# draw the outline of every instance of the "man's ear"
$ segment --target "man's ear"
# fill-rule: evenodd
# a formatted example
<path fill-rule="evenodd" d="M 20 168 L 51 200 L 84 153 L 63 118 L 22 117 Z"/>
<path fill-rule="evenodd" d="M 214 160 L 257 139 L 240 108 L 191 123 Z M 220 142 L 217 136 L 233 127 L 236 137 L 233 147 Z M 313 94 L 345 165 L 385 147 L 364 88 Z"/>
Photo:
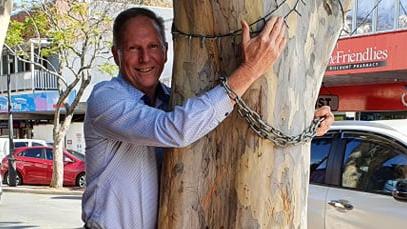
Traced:
<path fill-rule="evenodd" d="M 115 63 L 117 63 L 115 64 L 119 66 L 120 69 L 121 63 L 120 59 L 121 57 L 119 52 L 121 52 L 114 46 L 112 46 L 111 51 L 113 55 Z"/>

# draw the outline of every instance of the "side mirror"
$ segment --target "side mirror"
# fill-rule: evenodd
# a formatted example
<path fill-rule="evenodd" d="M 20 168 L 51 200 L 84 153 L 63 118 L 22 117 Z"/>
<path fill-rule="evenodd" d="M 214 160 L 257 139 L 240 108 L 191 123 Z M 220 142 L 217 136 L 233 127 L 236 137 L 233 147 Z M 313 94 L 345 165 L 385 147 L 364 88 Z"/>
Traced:
<path fill-rule="evenodd" d="M 392 195 L 396 200 L 403 201 L 407 201 L 407 180 L 405 179 L 398 181 L 395 186 L 394 190 L 392 191 Z"/>

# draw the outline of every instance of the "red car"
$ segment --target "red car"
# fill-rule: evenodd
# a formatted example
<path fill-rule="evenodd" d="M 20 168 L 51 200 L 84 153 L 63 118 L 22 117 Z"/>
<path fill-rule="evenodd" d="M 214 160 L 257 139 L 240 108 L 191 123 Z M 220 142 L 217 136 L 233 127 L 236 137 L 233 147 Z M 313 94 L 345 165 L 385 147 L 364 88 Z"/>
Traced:
<path fill-rule="evenodd" d="M 17 185 L 26 184 L 41 184 L 50 185 L 53 168 L 52 169 L 53 162 L 53 151 L 52 147 L 40 146 L 34 147 L 23 147 L 15 149 L 14 153 L 13 153 L 16 160 L 17 178 Z M 86 185 L 85 176 L 85 170 L 84 155 L 73 151 L 72 152 L 64 151 L 63 161 L 64 159 L 64 185 L 84 187 Z M 8 184 L 8 159 L 6 156 L 2 161 L 0 169 L 1 177 L 3 177 L 3 182 Z"/>

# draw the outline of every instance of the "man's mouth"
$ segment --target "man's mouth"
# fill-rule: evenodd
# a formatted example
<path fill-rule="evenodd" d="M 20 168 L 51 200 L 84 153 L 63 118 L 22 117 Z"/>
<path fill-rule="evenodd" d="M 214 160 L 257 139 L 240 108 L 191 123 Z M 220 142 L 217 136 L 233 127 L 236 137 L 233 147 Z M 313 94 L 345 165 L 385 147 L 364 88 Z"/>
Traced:
<path fill-rule="evenodd" d="M 148 67 L 144 68 L 136 68 L 136 70 L 140 72 L 145 73 L 152 71 L 154 68 L 155 67 Z"/>

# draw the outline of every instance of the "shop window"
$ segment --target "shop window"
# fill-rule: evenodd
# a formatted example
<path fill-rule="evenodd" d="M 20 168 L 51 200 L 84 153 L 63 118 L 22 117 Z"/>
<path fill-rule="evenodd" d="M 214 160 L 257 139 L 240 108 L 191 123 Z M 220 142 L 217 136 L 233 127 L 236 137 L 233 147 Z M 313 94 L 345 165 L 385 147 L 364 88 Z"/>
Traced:
<path fill-rule="evenodd" d="M 395 1 L 380 1 L 377 7 L 378 12 L 377 15 L 377 31 L 393 30 L 394 26 L 394 15 Z"/>
<path fill-rule="evenodd" d="M 399 28 L 407 28 L 407 0 L 399 0 L 399 9 L 398 24 Z"/>
<path fill-rule="evenodd" d="M 357 34 L 360 34 L 372 32 L 372 11 L 374 8 L 374 2 L 376 1 L 368 0 L 361 0 L 357 1 L 356 24 L 356 30 Z"/>

